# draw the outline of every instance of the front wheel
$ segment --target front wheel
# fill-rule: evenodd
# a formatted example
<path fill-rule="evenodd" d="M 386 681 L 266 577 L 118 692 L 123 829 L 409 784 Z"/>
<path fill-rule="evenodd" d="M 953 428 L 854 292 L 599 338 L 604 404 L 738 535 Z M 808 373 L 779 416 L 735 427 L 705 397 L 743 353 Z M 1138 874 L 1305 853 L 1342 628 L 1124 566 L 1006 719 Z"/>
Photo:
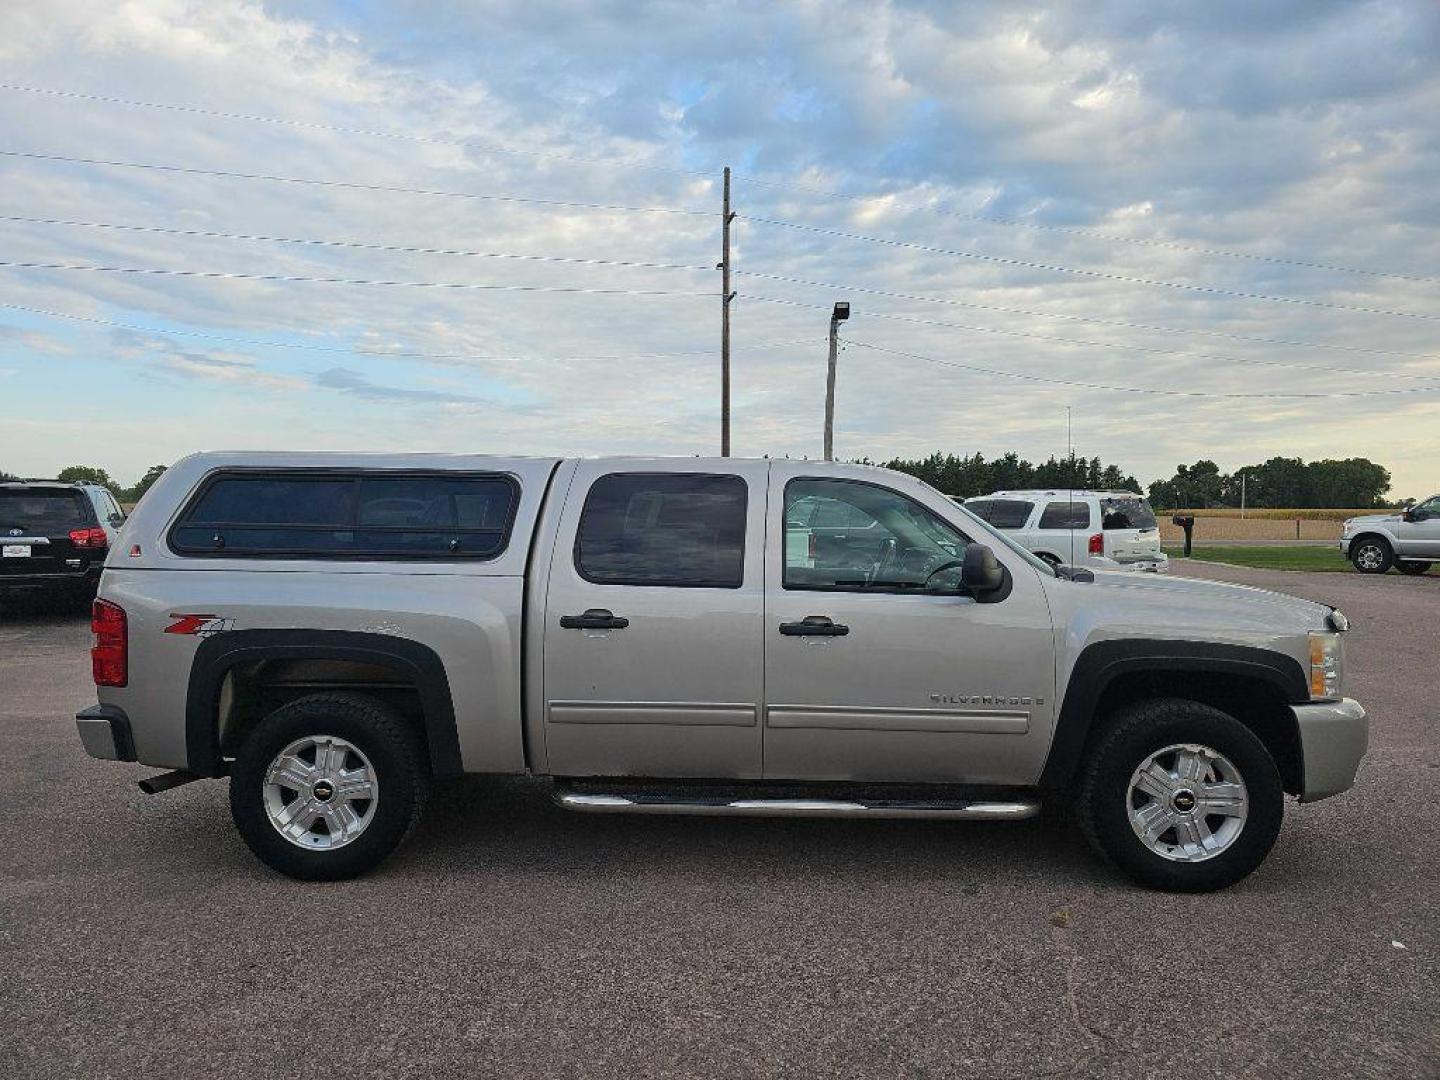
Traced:
<path fill-rule="evenodd" d="M 1433 564 L 1427 561 L 1401 561 L 1396 563 L 1396 567 L 1401 574 L 1412 576 L 1418 576 L 1427 573 Z"/>
<path fill-rule="evenodd" d="M 1093 847 L 1136 881 L 1151 887 L 1180 892 L 1204 892 L 1222 889 L 1241 880 L 1261 864 L 1275 842 L 1283 816 L 1284 791 L 1276 764 L 1259 738 L 1236 719 L 1212 707 L 1186 700 L 1164 699 L 1138 703 L 1117 715 L 1086 761 L 1077 797 L 1080 824 Z"/>
<path fill-rule="evenodd" d="M 1361 573 L 1374 574 L 1382 574 L 1388 571 L 1394 563 L 1393 550 L 1385 540 L 1374 537 L 1367 537 L 1353 544 L 1350 551 L 1350 559 L 1355 568 Z"/>
<path fill-rule="evenodd" d="M 338 880 L 362 875 L 383 861 L 416 825 L 428 793 L 429 772 L 422 742 L 414 727 L 380 701 L 361 694 L 313 694 L 282 706 L 260 722 L 242 745 L 231 772 L 230 799 L 233 819 L 247 845 L 267 866 L 291 877 L 306 880 Z"/>

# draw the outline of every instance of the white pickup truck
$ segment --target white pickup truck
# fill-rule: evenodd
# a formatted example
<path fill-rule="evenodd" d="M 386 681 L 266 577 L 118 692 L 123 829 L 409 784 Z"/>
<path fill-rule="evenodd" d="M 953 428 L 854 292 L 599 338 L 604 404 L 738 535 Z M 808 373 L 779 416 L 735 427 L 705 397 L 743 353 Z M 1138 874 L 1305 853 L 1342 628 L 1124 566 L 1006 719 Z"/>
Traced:
<path fill-rule="evenodd" d="M 1139 882 L 1191 892 L 1228 886 L 1262 862 L 1280 829 L 1286 792 L 1309 802 L 1350 788 L 1368 740 L 1366 713 L 1344 693 L 1343 615 L 1327 606 L 1239 586 L 1051 567 L 917 479 L 872 467 L 796 461 L 721 459 L 542 459 L 420 455 L 201 453 L 170 468 L 136 509 L 109 555 L 93 615 L 96 704 L 76 717 L 89 754 L 174 770 L 141 783 L 147 791 L 228 775 L 234 820 L 261 860 L 292 877 L 334 880 L 374 868 L 416 824 L 432 782 L 470 772 L 546 775 L 563 807 L 598 812 L 1012 819 L 1034 815 L 1044 800 L 1072 809 L 1095 847 Z M 818 506 L 846 528 L 812 529 Z"/>

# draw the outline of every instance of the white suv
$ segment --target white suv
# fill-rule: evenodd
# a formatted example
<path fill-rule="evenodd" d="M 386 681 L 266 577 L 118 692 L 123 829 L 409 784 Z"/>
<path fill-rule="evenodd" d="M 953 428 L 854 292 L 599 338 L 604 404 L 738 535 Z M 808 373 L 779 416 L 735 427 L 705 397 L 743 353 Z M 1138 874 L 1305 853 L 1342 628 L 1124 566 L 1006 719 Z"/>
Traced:
<path fill-rule="evenodd" d="M 1168 567 L 1168 558 L 1161 550 L 1158 525 L 1153 511 L 1145 499 L 1130 491 L 1057 490 L 1001 491 L 963 501 L 964 507 L 1053 565 L 1073 565 L 1092 569 L 1164 572 Z"/>

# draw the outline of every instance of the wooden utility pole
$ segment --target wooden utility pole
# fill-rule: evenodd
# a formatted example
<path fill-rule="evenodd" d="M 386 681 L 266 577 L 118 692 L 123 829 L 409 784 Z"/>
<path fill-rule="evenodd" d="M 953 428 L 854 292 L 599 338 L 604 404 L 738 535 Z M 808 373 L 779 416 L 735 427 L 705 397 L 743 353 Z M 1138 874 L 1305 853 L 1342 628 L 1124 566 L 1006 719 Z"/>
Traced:
<path fill-rule="evenodd" d="M 731 209 L 731 169 L 726 166 L 723 175 L 722 245 L 722 259 L 718 266 L 722 273 L 721 377 L 721 456 L 728 457 L 731 452 L 730 395 L 730 305 L 735 296 L 730 286 L 731 264 L 730 244 L 731 224 L 735 215 Z"/>

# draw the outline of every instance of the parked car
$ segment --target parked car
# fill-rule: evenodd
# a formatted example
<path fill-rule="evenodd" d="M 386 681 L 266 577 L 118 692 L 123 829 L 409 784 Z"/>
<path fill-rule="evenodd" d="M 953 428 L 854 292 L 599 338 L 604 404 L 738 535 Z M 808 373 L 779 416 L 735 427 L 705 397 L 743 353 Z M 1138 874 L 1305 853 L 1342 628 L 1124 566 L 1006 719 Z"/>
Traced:
<path fill-rule="evenodd" d="M 88 598 L 94 595 L 106 556 L 115 543 L 126 517 L 111 493 L 100 485 L 51 481 L 0 481 L 0 593 L 46 592 L 64 597 Z"/>
<path fill-rule="evenodd" d="M 1418 575 L 1426 573 L 1434 561 L 1440 561 L 1440 494 L 1398 513 L 1364 515 L 1345 520 L 1339 549 L 1361 573 L 1383 574 L 1393 566 L 1403 574 Z"/>
<path fill-rule="evenodd" d="M 301 879 L 347 878 L 376 866 L 416 824 L 433 781 L 472 772 L 546 775 L 561 807 L 586 812 L 1011 820 L 1035 815 L 1044 800 L 1072 806 L 1094 847 L 1141 883 L 1190 892 L 1224 887 L 1261 863 L 1279 831 L 1286 792 L 1310 803 L 1350 788 L 1368 740 L 1365 710 L 1345 696 L 1344 615 L 1320 603 L 1205 581 L 1057 570 L 916 478 L 872 467 L 786 460 L 540 459 L 418 455 L 209 453 L 186 458 L 161 476 L 126 526 L 125 551 L 112 551 L 94 607 L 92 665 L 100 703 L 78 713 L 79 738 L 90 755 L 174 769 L 141 785 L 152 792 L 203 777 L 229 777 L 232 814 L 243 839 L 268 866 Z"/>
<path fill-rule="evenodd" d="M 1158 522 L 1147 500 L 1131 491 L 1049 490 L 999 491 L 990 495 L 965 500 L 964 506 L 1053 566 L 1068 565 L 1094 569 L 1163 572 L 1168 569 L 1168 558 L 1161 550 Z"/>

